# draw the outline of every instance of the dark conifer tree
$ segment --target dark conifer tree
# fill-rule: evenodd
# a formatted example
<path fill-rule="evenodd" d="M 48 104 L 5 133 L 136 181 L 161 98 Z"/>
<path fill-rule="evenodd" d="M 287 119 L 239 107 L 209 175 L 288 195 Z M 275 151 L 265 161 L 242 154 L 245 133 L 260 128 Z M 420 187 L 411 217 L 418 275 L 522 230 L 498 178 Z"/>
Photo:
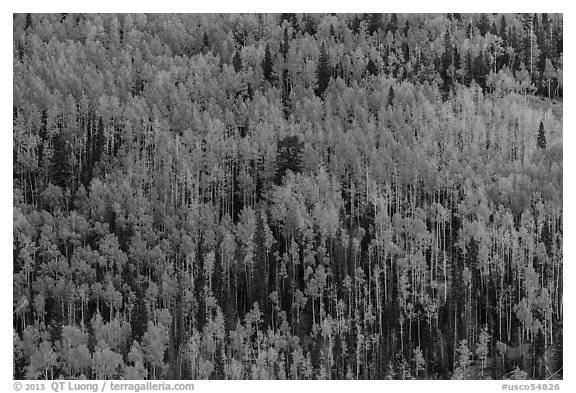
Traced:
<path fill-rule="evenodd" d="M 305 16 L 305 30 L 310 36 L 314 36 L 316 34 L 317 28 L 316 23 L 311 15 L 307 14 Z"/>
<path fill-rule="evenodd" d="M 374 76 L 378 75 L 378 68 L 372 58 L 368 62 L 366 69 L 366 70 L 369 74 Z"/>
<path fill-rule="evenodd" d="M 496 66 L 498 70 L 502 69 L 505 66 L 509 66 L 510 62 L 510 57 L 508 53 L 508 47 L 509 43 L 508 38 L 508 30 L 504 14 L 501 19 L 500 26 L 500 31 L 499 35 L 502 40 L 502 47 L 503 51 L 501 55 L 497 57 L 496 62 Z"/>
<path fill-rule="evenodd" d="M 410 48 L 407 42 L 404 42 L 402 45 L 402 49 L 404 60 L 404 62 L 408 63 L 410 60 Z"/>
<path fill-rule="evenodd" d="M 51 183 L 58 186 L 64 190 L 69 187 L 72 174 L 72 171 L 70 163 L 70 150 L 67 140 L 59 133 L 54 136 L 52 141 L 53 153 L 51 163 Z"/>
<path fill-rule="evenodd" d="M 381 26 L 382 14 L 378 13 L 372 13 L 374 14 L 370 14 L 368 26 L 368 34 L 370 35 L 374 35 L 372 34 L 377 33 Z"/>
<path fill-rule="evenodd" d="M 486 85 L 486 76 L 489 72 L 489 67 L 486 61 L 485 54 L 484 52 L 480 52 L 473 62 L 473 73 L 472 71 L 473 78 L 479 86 L 485 89 Z M 470 57 L 472 56 L 470 53 Z"/>
<path fill-rule="evenodd" d="M 546 353 L 545 339 L 541 329 L 539 330 L 534 341 L 533 346 L 533 373 L 532 378 L 539 380 L 543 380 L 547 378 L 546 371 L 546 362 L 545 351 Z"/>
<path fill-rule="evenodd" d="M 545 223 L 542 228 L 540 236 L 543 243 L 546 249 L 546 253 L 548 257 L 552 256 L 553 250 L 553 241 L 552 237 L 553 237 L 551 228 L 549 224 L 550 223 Z"/>
<path fill-rule="evenodd" d="M 550 48 L 550 42 L 551 34 L 550 25 L 547 14 L 543 13 L 540 28 L 536 31 L 538 48 L 540 49 L 540 57 L 538 63 L 538 67 L 540 71 L 540 75 L 543 75 L 545 68 L 546 58 L 553 58 Z"/>
<path fill-rule="evenodd" d="M 240 54 L 240 50 L 237 50 L 234 55 L 233 60 L 233 66 L 236 73 L 237 71 L 237 73 L 241 71 L 243 66 L 242 60 Z"/>
<path fill-rule="evenodd" d="M 282 73 L 282 108 L 284 115 L 285 119 L 288 120 L 291 113 L 292 113 L 292 109 L 290 99 L 291 86 L 289 80 L 288 74 L 288 70 L 284 69 Z"/>
<path fill-rule="evenodd" d="M 301 172 L 302 168 L 302 159 L 304 146 L 297 136 L 289 136 L 278 141 L 276 163 L 276 183 L 280 185 L 288 169 L 295 173 Z"/>
<path fill-rule="evenodd" d="M 546 139 L 544 126 L 542 120 L 540 123 L 538 135 L 537 140 L 537 147 L 540 149 L 544 149 L 548 146 L 547 145 Z"/>
<path fill-rule="evenodd" d="M 560 21 L 560 22 L 556 24 L 552 34 L 552 46 L 554 51 L 553 54 L 553 58 L 556 59 L 563 53 L 563 32 L 562 21 Z"/>
<path fill-rule="evenodd" d="M 284 30 L 283 36 L 283 40 L 280 46 L 280 50 L 285 60 L 286 58 L 288 53 L 289 47 L 289 36 L 287 27 L 285 27 Z"/>
<path fill-rule="evenodd" d="M 272 55 L 271 55 L 269 46 L 267 43 L 265 51 L 265 55 L 261 65 L 264 77 L 269 83 L 273 83 L 274 80 L 273 75 L 273 64 Z"/>
<path fill-rule="evenodd" d="M 25 25 L 24 30 L 28 31 L 27 30 L 32 27 L 32 18 L 30 13 L 26 13 L 25 21 Z"/>
<path fill-rule="evenodd" d="M 519 71 L 522 61 L 522 56 L 521 58 L 522 50 L 522 46 L 520 41 L 518 37 L 516 26 L 513 26 L 509 31 L 508 37 L 509 41 L 509 45 L 513 50 L 513 54 L 510 59 L 510 68 L 515 71 Z"/>
<path fill-rule="evenodd" d="M 460 55 L 457 48 L 455 46 L 454 51 L 453 58 L 454 64 L 453 62 L 454 68 L 455 72 L 456 71 L 461 69 L 461 62 Z M 456 76 L 459 75 L 455 73 L 454 77 L 455 81 L 457 80 L 461 82 L 463 78 Z"/>
<path fill-rule="evenodd" d="M 130 319 L 132 334 L 132 338 L 139 342 L 147 330 L 147 323 L 148 321 L 147 310 L 144 298 L 144 290 L 140 288 L 136 288 L 136 299 L 132 310 L 132 314 Z"/>
<path fill-rule="evenodd" d="M 496 23 L 497 22 L 493 21 L 490 28 L 490 33 L 494 36 L 498 36 L 498 32 L 497 28 Z"/>
<path fill-rule="evenodd" d="M 245 44 L 245 38 L 246 34 L 247 34 L 245 29 L 235 29 L 233 32 L 234 38 L 237 44 L 241 46 L 244 46 Z"/>
<path fill-rule="evenodd" d="M 502 15 L 500 23 L 500 37 L 502 38 L 503 42 L 503 47 L 505 48 L 508 44 L 508 39 L 507 35 L 508 33 L 508 29 L 505 15 Z"/>
<path fill-rule="evenodd" d="M 360 19 L 356 13 L 353 19 L 352 19 L 350 28 L 354 34 L 358 34 L 360 27 L 360 23 L 361 23 Z"/>
<path fill-rule="evenodd" d="M 225 348 L 224 344 L 220 342 L 216 347 L 215 362 L 214 369 L 213 378 L 217 380 L 222 380 L 226 379 L 225 368 Z"/>
<path fill-rule="evenodd" d="M 387 104 L 390 108 L 391 107 L 394 105 L 394 89 L 392 85 L 391 85 L 388 92 L 388 97 Z"/>
<path fill-rule="evenodd" d="M 473 25 L 471 20 L 468 24 L 466 31 L 466 36 L 468 39 L 472 39 L 474 35 L 474 30 Z"/>
<path fill-rule="evenodd" d="M 473 59 L 472 53 L 468 51 L 468 53 L 464 55 L 464 58 L 462 64 L 463 77 L 462 82 L 468 87 L 474 78 Z"/>
<path fill-rule="evenodd" d="M 205 54 L 211 51 L 211 46 L 209 37 L 206 31 L 205 30 L 203 34 L 202 47 L 203 45 L 202 50 Z"/>
<path fill-rule="evenodd" d="M 64 316 L 63 303 L 54 299 L 51 301 L 47 302 L 46 308 L 48 317 L 46 321 L 47 323 L 47 330 L 50 336 L 50 341 L 55 342 L 61 340 L 62 336 L 62 328 L 64 324 Z"/>
<path fill-rule="evenodd" d="M 487 15 L 488 14 L 482 13 L 478 22 L 477 25 L 478 30 L 481 36 L 484 36 L 489 32 L 490 28 L 490 22 Z"/>
<path fill-rule="evenodd" d="M 317 71 L 318 85 L 315 92 L 318 97 L 322 97 L 325 91 L 328 86 L 330 79 L 332 75 L 332 71 L 330 66 L 329 57 L 324 43 L 321 44 L 320 51 L 320 55 L 319 57 Z"/>
<path fill-rule="evenodd" d="M 286 99 L 287 99 L 291 91 L 291 88 L 289 79 L 289 75 L 288 70 L 284 69 L 282 73 L 282 84 L 283 94 L 284 94 Z"/>
<path fill-rule="evenodd" d="M 247 97 L 251 100 L 253 99 L 254 93 L 251 83 L 248 83 L 247 90 Z"/>
<path fill-rule="evenodd" d="M 453 72 L 454 68 L 454 50 L 451 39 L 450 35 L 447 31 L 444 36 L 444 52 L 442 56 L 440 71 L 440 74 L 443 80 L 443 90 L 446 94 L 452 87 L 454 83 L 454 76 Z"/>
<path fill-rule="evenodd" d="M 396 33 L 398 26 L 397 14 L 396 13 L 392 13 L 390 17 L 390 21 L 386 29 L 394 34 Z"/>
<path fill-rule="evenodd" d="M 296 14 L 292 13 L 282 13 L 280 16 L 280 24 L 285 21 L 289 22 L 293 27 L 296 25 Z"/>

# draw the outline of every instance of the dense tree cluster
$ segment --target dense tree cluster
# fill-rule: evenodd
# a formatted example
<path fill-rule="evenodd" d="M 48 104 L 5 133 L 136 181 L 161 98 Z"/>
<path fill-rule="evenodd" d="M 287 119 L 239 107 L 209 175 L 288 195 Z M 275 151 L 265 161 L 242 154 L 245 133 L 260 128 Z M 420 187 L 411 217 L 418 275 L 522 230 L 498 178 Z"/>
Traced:
<path fill-rule="evenodd" d="M 562 378 L 562 191 L 562 16 L 541 14 L 355 15 L 140 15 L 15 14 L 14 18 L 13 197 L 13 341 L 15 378 L 260 379 Z"/>

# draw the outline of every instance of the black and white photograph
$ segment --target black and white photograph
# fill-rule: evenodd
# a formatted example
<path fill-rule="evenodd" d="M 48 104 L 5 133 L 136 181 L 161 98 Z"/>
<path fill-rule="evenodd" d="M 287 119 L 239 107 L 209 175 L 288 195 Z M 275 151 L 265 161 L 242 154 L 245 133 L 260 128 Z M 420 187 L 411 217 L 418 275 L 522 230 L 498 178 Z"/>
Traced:
<path fill-rule="evenodd" d="M 12 350 L 12 380 L 41 383 L 66 382 L 66 393 L 94 381 L 187 382 L 207 380 L 508 380 L 530 380 L 545 390 L 558 390 L 564 378 L 563 157 L 563 12 L 505 13 L 306 13 L 49 13 L 12 13 Z M 385 3 L 371 8 L 385 12 Z"/>

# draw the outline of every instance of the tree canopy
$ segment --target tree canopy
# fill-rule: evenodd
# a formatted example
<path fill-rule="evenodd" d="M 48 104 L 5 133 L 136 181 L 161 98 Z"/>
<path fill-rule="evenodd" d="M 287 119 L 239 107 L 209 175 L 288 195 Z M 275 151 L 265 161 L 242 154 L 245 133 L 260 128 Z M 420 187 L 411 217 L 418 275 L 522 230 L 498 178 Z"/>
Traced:
<path fill-rule="evenodd" d="M 13 20 L 13 340 L 15 379 L 101 378 L 156 379 L 336 379 L 562 378 L 563 296 L 563 175 L 562 120 L 563 18 L 561 14 L 198 14 L 15 14 Z"/>

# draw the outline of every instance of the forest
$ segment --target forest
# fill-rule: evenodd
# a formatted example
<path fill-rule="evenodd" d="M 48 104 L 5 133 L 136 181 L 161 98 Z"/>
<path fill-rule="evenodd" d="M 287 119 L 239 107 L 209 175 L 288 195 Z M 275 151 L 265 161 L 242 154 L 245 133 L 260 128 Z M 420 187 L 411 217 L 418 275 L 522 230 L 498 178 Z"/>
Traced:
<path fill-rule="evenodd" d="M 562 168 L 563 14 L 61 14 L 13 14 L 13 373 L 15 379 L 537 379 L 563 379 L 563 172 Z"/>

